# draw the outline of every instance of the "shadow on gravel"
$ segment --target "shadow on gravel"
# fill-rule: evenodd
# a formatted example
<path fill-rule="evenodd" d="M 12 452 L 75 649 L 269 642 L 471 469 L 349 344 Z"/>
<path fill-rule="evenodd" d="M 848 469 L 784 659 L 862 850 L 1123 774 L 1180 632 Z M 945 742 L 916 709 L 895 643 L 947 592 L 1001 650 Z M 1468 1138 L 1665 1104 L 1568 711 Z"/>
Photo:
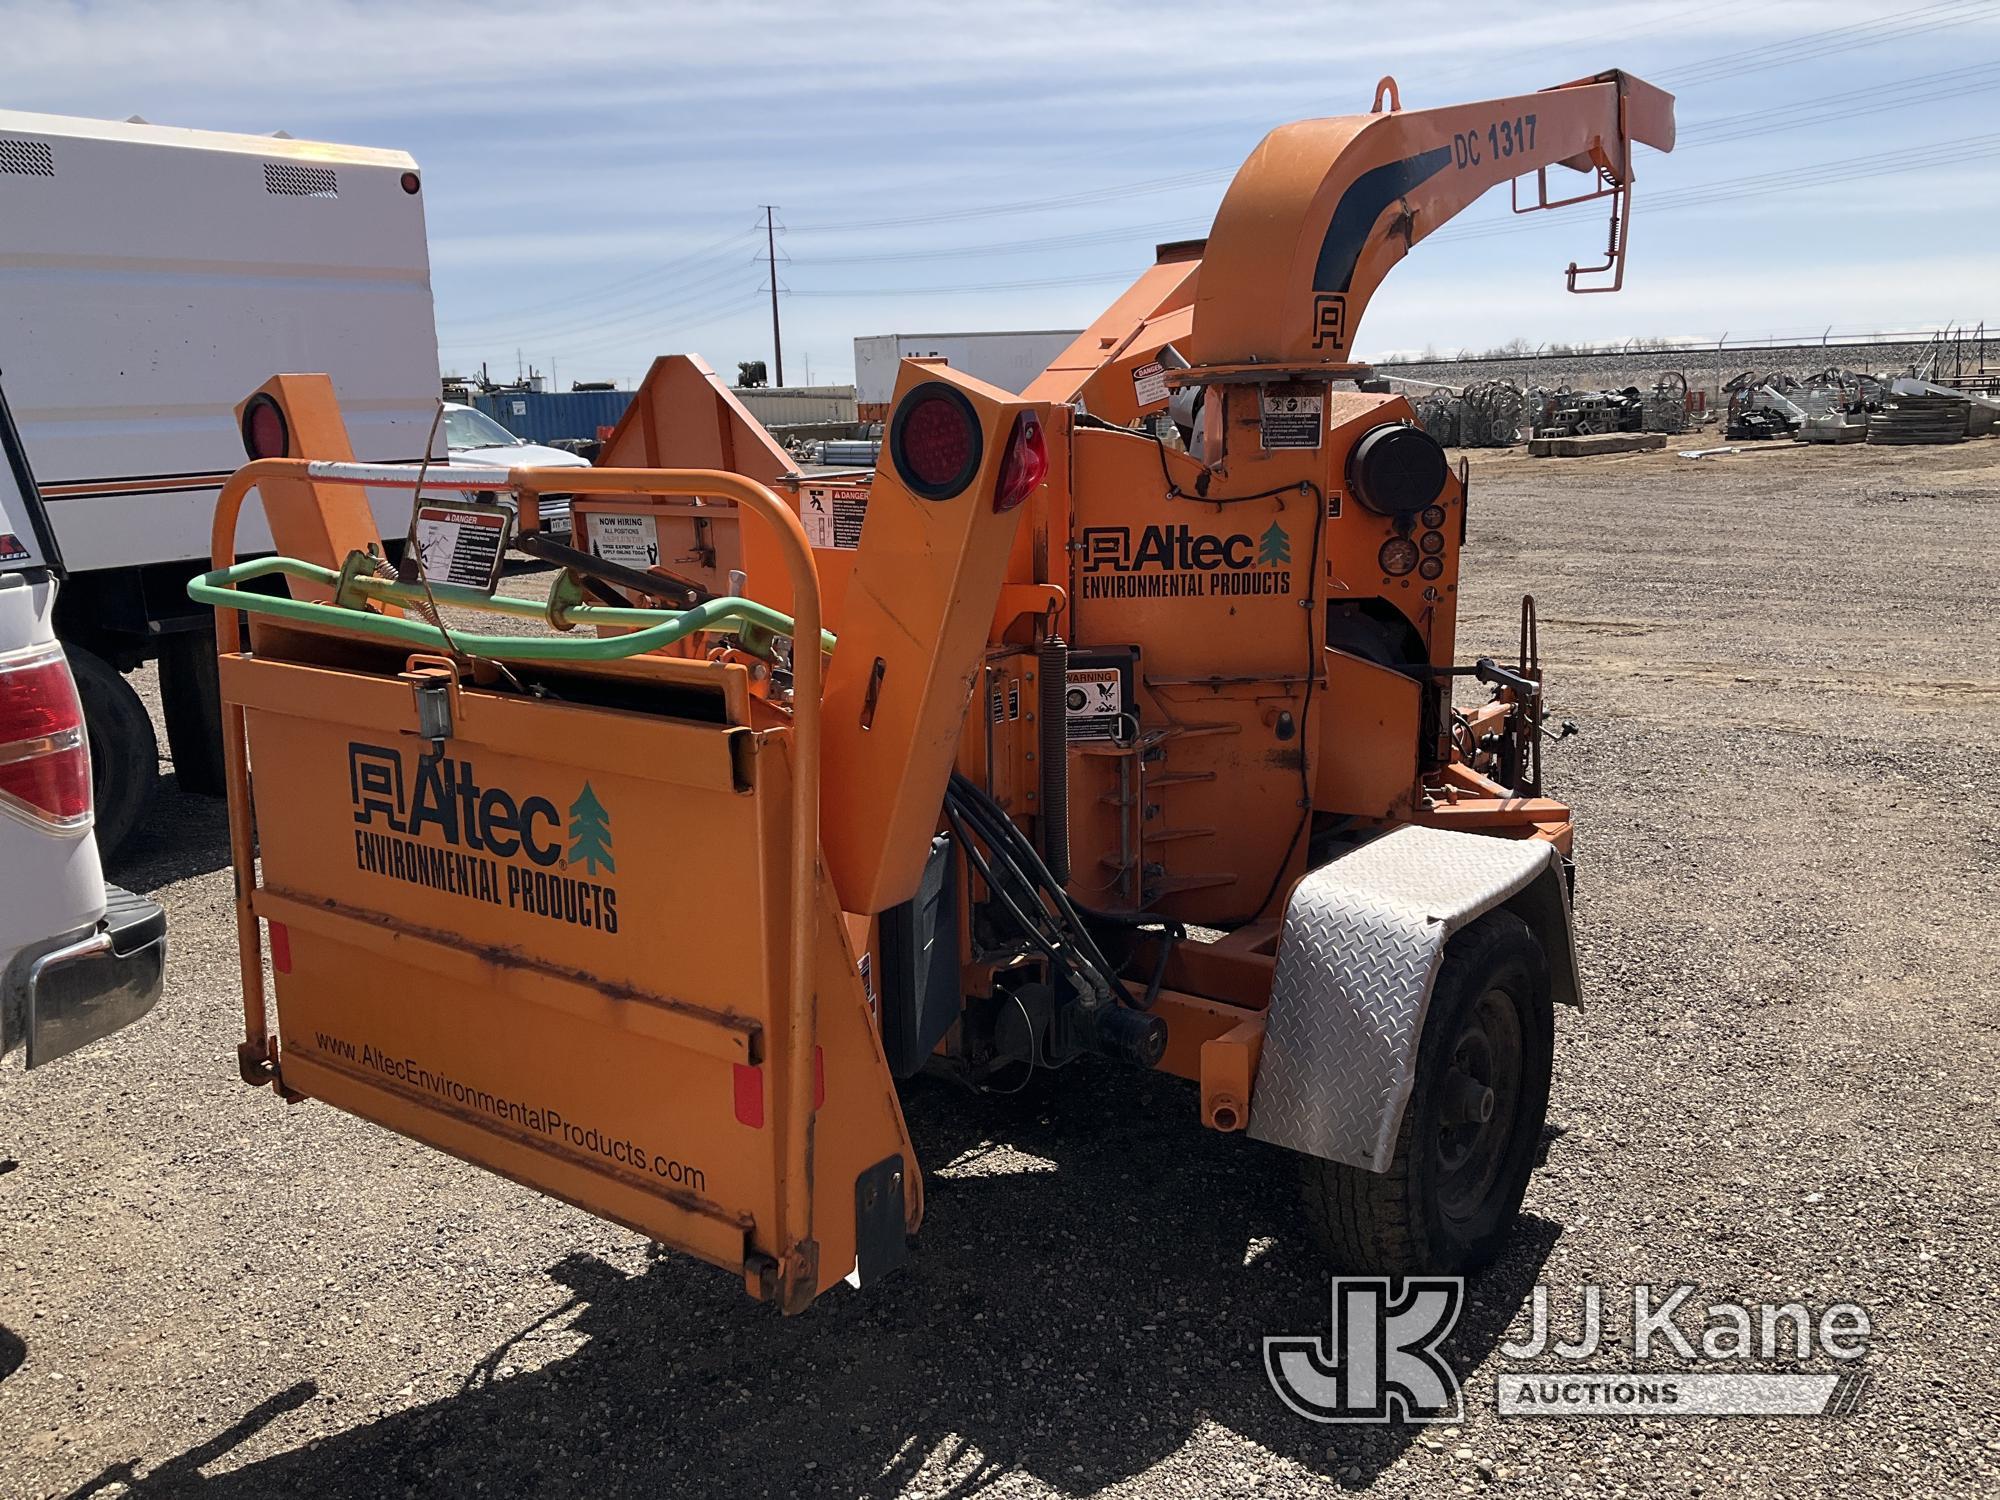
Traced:
<path fill-rule="evenodd" d="M 0 1382 L 13 1374 L 24 1362 L 27 1349 L 25 1341 L 11 1329 L 0 1324 Z"/>
<path fill-rule="evenodd" d="M 117 859 L 106 870 L 108 879 L 138 894 L 150 894 L 169 884 L 227 867 L 230 862 L 227 804 L 225 799 L 183 792 L 172 772 L 162 777 L 147 817 L 133 831 Z"/>
<path fill-rule="evenodd" d="M 917 1482 L 933 1495 L 968 1495 L 1018 1468 L 1066 1495 L 1087 1495 L 1168 1460 L 1213 1424 L 1242 1436 L 1337 1484 L 1364 1486 L 1419 1434 L 1416 1428 L 1317 1427 L 1291 1414 L 1269 1389 L 1260 1360 L 1264 1334 L 1325 1331 L 1329 1292 L 1296 1204 L 1296 1167 L 1284 1153 L 1196 1128 L 1191 1089 L 1177 1081 L 1104 1069 L 1072 1076 L 1033 1100 L 975 1099 L 943 1086 L 919 1086 L 907 1101 L 912 1131 L 930 1171 L 926 1228 L 911 1268 L 859 1294 L 840 1289 L 789 1321 L 747 1301 L 732 1278 L 673 1255 L 632 1276 L 587 1254 L 565 1258 L 548 1273 L 573 1294 L 564 1307 L 478 1360 L 457 1393 L 211 1478 L 195 1471 L 218 1456 L 216 1440 L 135 1482 L 135 1494 L 242 1498 L 408 1494 L 660 1495 L 682 1493 L 895 1495 Z M 1476 1284 L 1447 1352 L 1461 1371 L 1484 1359 L 1524 1301 L 1559 1227 L 1526 1219 L 1506 1260 Z M 556 1329 L 582 1346 L 529 1371 L 512 1373 L 519 1346 Z"/>
<path fill-rule="evenodd" d="M 118 1493 L 163 1493 L 202 1483 L 201 1467 L 224 1456 L 278 1417 L 309 1402 L 319 1392 L 316 1383 L 304 1380 L 264 1400 L 214 1437 L 152 1470 L 143 1483 L 134 1484 L 136 1465 L 129 1463 L 108 1466 L 99 1476 L 76 1489 L 65 1500 L 77 1500 L 104 1493 L 115 1485 L 127 1487 Z"/>

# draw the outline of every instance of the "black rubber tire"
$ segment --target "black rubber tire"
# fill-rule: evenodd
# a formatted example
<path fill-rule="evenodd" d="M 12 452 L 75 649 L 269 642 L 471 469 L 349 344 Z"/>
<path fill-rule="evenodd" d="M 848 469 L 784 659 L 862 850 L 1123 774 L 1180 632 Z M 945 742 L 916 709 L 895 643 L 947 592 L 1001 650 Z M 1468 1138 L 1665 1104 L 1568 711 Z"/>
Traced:
<path fill-rule="evenodd" d="M 96 833 L 101 859 L 113 861 L 151 806 L 159 778 L 158 742 L 150 715 L 141 699 L 122 675 L 93 653 L 70 644 L 66 650 L 84 712 L 91 760 Z"/>
<path fill-rule="evenodd" d="M 1553 1053 L 1553 1012 L 1546 957 L 1532 930 L 1514 913 L 1497 909 L 1470 923 L 1448 942 L 1420 1042 L 1416 1075 L 1387 1173 L 1309 1158 L 1305 1162 L 1304 1203 L 1311 1231 L 1336 1270 L 1349 1274 L 1466 1275 L 1497 1259 L 1513 1226 L 1537 1155 L 1546 1117 Z M 1482 1014 L 1501 1021 L 1512 1015 L 1519 1061 L 1511 1089 L 1487 1079 L 1496 1097 L 1492 1119 L 1480 1130 L 1504 1127 L 1491 1146 L 1490 1167 L 1473 1186 L 1470 1202 L 1450 1200 L 1456 1190 L 1443 1164 L 1446 1102 L 1459 1043 Z"/>
<path fill-rule="evenodd" d="M 226 786 L 216 645 L 213 629 L 177 633 L 166 638 L 158 661 L 163 715 L 178 789 L 202 795 L 223 796 Z"/>

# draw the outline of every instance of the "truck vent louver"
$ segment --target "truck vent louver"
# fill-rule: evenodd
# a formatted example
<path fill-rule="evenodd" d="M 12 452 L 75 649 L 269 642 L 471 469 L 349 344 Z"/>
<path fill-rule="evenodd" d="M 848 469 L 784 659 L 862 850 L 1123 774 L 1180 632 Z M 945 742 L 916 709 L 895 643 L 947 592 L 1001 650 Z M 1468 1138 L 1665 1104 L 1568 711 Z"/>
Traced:
<path fill-rule="evenodd" d="M 56 175 L 51 146 L 45 142 L 20 138 L 0 137 L 0 173 L 52 177 Z"/>
<path fill-rule="evenodd" d="M 336 174 L 330 169 L 275 163 L 265 163 L 264 174 L 267 192 L 278 195 L 331 198 L 338 195 Z"/>

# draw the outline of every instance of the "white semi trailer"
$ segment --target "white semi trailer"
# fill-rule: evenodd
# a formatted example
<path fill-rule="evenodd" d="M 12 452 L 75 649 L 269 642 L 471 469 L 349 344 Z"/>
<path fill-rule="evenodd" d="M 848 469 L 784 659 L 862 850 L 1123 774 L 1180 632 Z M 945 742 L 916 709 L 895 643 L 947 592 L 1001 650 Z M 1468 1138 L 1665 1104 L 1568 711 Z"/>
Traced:
<path fill-rule="evenodd" d="M 334 379 L 358 460 L 411 463 L 422 459 L 440 387 L 421 180 L 415 161 L 396 151 L 0 110 L 0 367 L 71 578 L 59 598 L 55 625 L 75 668 L 88 722 L 100 841 L 108 857 L 143 818 L 159 774 L 157 740 L 142 702 L 122 674 L 157 659 L 172 768 L 183 789 L 222 791 L 212 620 L 184 596 L 186 579 L 207 566 L 216 490 L 246 456 L 233 408 L 275 372 L 324 371 Z M 408 499 L 384 490 L 375 500 L 385 536 L 406 530 Z M 242 554 L 270 545 L 255 505 L 245 514 Z"/>
<path fill-rule="evenodd" d="M 1019 393 L 1077 338 L 1082 330 L 1030 330 L 1018 331 L 895 334 L 855 337 L 855 400 L 861 421 L 882 421 L 894 389 L 898 369 L 903 358 L 933 359 L 1008 392 Z"/>

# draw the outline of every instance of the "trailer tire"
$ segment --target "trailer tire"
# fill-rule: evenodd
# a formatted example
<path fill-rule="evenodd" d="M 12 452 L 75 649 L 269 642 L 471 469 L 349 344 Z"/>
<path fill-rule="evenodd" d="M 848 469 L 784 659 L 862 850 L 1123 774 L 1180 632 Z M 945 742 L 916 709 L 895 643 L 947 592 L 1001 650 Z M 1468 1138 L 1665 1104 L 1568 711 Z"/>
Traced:
<path fill-rule="evenodd" d="M 1554 1021 L 1549 970 L 1541 944 L 1522 918 L 1502 908 L 1485 914 L 1454 935 L 1447 945 L 1426 1018 L 1415 1075 L 1389 1168 L 1380 1174 L 1342 1163 L 1307 1159 L 1303 1200 L 1312 1234 L 1337 1270 L 1350 1274 L 1465 1275 L 1496 1260 L 1515 1221 L 1541 1141 L 1551 1077 Z M 1482 1104 L 1491 1114 L 1481 1122 L 1473 1120 Z"/>
<path fill-rule="evenodd" d="M 96 835 L 102 860 L 114 860 L 151 805 L 159 778 L 158 743 L 152 721 L 142 700 L 124 677 L 101 658 L 87 650 L 69 644 L 66 649 L 83 708 L 91 762 Z"/>
<path fill-rule="evenodd" d="M 159 658 L 162 711 L 177 785 L 182 791 L 211 796 L 222 796 L 226 787 L 216 642 L 212 629 L 177 633 L 167 638 Z"/>

